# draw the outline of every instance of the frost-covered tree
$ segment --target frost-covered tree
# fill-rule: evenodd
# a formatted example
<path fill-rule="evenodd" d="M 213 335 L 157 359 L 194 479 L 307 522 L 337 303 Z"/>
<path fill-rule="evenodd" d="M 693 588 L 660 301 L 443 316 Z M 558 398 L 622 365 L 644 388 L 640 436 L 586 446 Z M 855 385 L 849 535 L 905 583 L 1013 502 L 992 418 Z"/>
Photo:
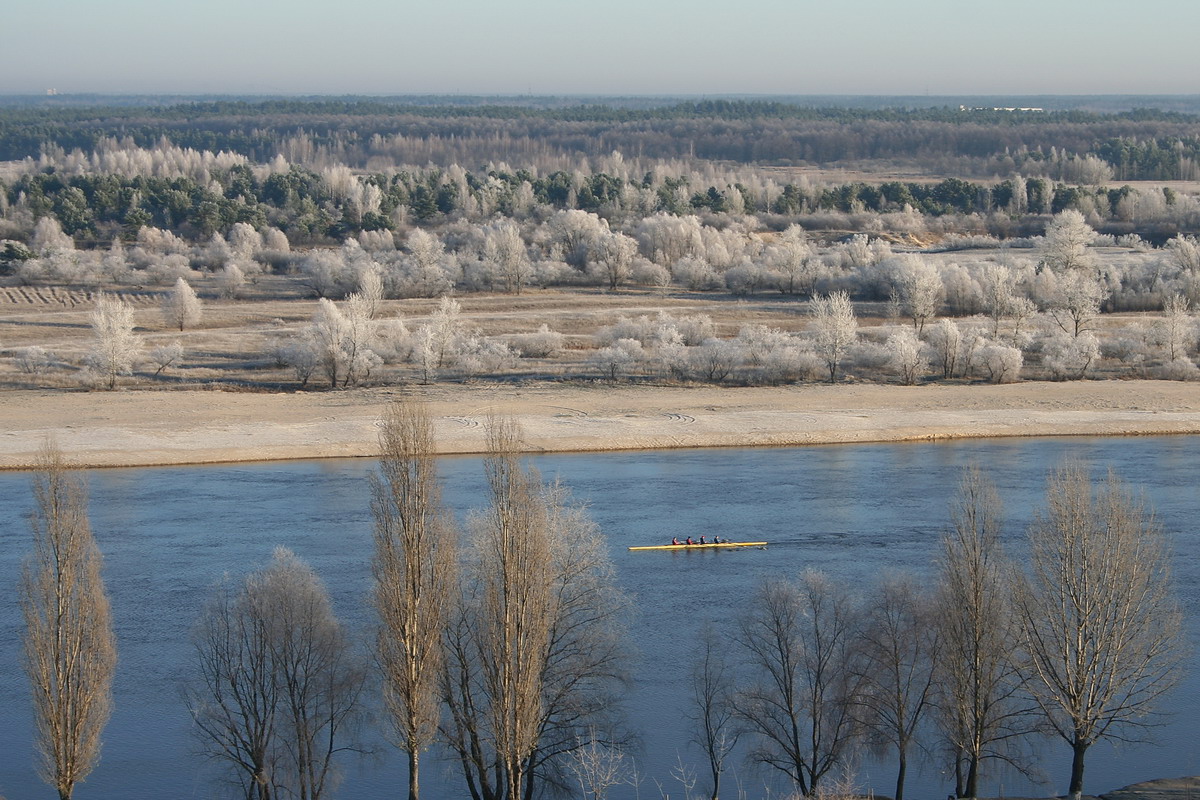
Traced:
<path fill-rule="evenodd" d="M 923 334 L 925 324 L 935 316 L 940 308 L 945 295 L 945 288 L 941 277 L 935 267 L 915 256 L 908 255 L 897 257 L 894 276 L 899 299 L 903 312 L 912 320 L 918 336 Z"/>
<path fill-rule="evenodd" d="M 623 234 L 610 232 L 598 237 L 592 246 L 592 254 L 591 267 L 607 285 L 610 290 L 615 290 L 629 278 L 634 257 L 637 251 L 636 241 Z"/>
<path fill-rule="evenodd" d="M 943 378 L 952 378 L 958 373 L 960 358 L 963 346 L 963 335 L 957 323 L 951 320 L 944 319 L 930 328 L 928 339 L 928 346 L 932 354 L 932 360 L 936 368 L 940 369 Z"/>
<path fill-rule="evenodd" d="M 817 256 L 803 228 L 798 225 L 790 225 L 780 236 L 776 244 L 767 250 L 767 263 L 776 277 L 776 285 L 783 294 L 804 294 L 812 296 L 817 281 L 824 276 L 826 269 L 824 262 Z"/>
<path fill-rule="evenodd" d="M 253 226 L 240 221 L 232 226 L 227 239 L 229 246 L 234 255 L 243 259 L 250 259 L 264 248 L 264 238 Z"/>
<path fill-rule="evenodd" d="M 1019 377 L 1023 362 L 1023 352 L 1018 348 L 999 343 L 987 343 L 978 348 L 975 359 L 988 378 L 993 383 L 1007 383 L 1016 381 Z"/>
<path fill-rule="evenodd" d="M 888 355 L 889 368 L 907 385 L 914 384 L 929 367 L 928 359 L 915 332 L 906 326 L 897 330 L 889 336 L 885 345 Z"/>
<path fill-rule="evenodd" d="M 1163 317 L 1155 325 L 1152 331 L 1155 343 L 1162 349 L 1165 362 L 1172 363 L 1187 357 L 1187 352 L 1196 345 L 1198 333 L 1196 319 L 1190 312 L 1189 300 L 1176 292 L 1163 300 Z"/>
<path fill-rule="evenodd" d="M 495 265 L 508 291 L 519 295 L 531 275 L 531 265 L 526 245 L 516 224 L 508 220 L 503 220 L 491 224 L 484 228 L 484 241 L 481 255 L 483 259 Z"/>
<path fill-rule="evenodd" d="M 406 242 L 406 256 L 403 262 L 404 272 L 396 289 L 398 295 L 404 297 L 436 297 L 449 291 L 453 285 L 447 269 L 447 256 L 444 243 L 435 235 L 419 228 L 413 230 L 409 235 Z"/>
<path fill-rule="evenodd" d="M 154 374 L 156 377 L 169 367 L 177 364 L 182 360 L 184 353 L 181 342 L 175 341 L 170 343 L 157 346 L 151 349 L 147 355 L 148 361 L 156 367 Z"/>
<path fill-rule="evenodd" d="M 161 310 L 164 323 L 172 327 L 177 327 L 182 332 L 185 327 L 193 327 L 200 321 L 202 314 L 202 308 L 201 303 L 195 292 L 183 278 L 179 278 L 169 292 L 164 296 Z"/>
<path fill-rule="evenodd" d="M 354 294 L 347 301 L 344 312 L 328 299 L 322 298 L 310 324 L 304 335 L 312 350 L 318 367 L 329 380 L 331 388 L 350 385 L 365 379 L 371 371 L 382 363 L 382 359 L 372 350 L 374 327 L 368 312 L 368 304 L 360 295 Z"/>
<path fill-rule="evenodd" d="M 131 374 L 141 350 L 141 340 L 134 332 L 133 308 L 120 299 L 101 293 L 90 316 L 93 335 L 91 347 L 85 361 L 88 367 L 105 381 L 109 389 L 115 388 L 117 376 Z"/>
<path fill-rule="evenodd" d="M 70 251 L 75 249 L 75 243 L 72 237 L 64 232 L 57 218 L 47 215 L 37 219 L 31 239 L 31 248 L 35 254 L 44 255 L 56 251 Z"/>
<path fill-rule="evenodd" d="M 231 262 L 226 264 L 216 279 L 218 290 L 222 297 L 232 299 L 236 297 L 246 282 L 244 271 L 235 263 Z"/>
<path fill-rule="evenodd" d="M 1071 336 L 1077 337 L 1089 329 L 1092 322 L 1099 316 L 1102 303 L 1107 299 L 1109 292 L 1096 276 L 1080 270 L 1075 270 L 1056 275 L 1046 276 L 1054 281 L 1043 300 L 1048 312 L 1058 327 Z"/>
<path fill-rule="evenodd" d="M 378 265 L 372 263 L 360 273 L 359 280 L 358 294 L 362 299 L 367 314 L 370 319 L 375 319 L 381 313 L 384 294 L 382 275 Z"/>
<path fill-rule="evenodd" d="M 1100 359 L 1100 347 L 1098 338 L 1090 331 L 1085 331 L 1074 337 L 1061 331 L 1054 331 L 1042 344 L 1043 363 L 1056 379 L 1084 379 L 1091 368 Z"/>
<path fill-rule="evenodd" d="M 1094 260 L 1088 248 L 1095 239 L 1097 234 L 1088 224 L 1080 212 L 1073 209 L 1067 209 L 1056 215 L 1046 229 L 1042 247 L 1042 264 L 1053 271 L 1066 271 L 1083 269 L 1092 266 Z"/>
<path fill-rule="evenodd" d="M 645 358 L 644 348 L 639 340 L 626 338 L 616 340 L 613 344 L 599 349 L 587 360 L 589 364 L 611 381 L 627 374 Z"/>
<path fill-rule="evenodd" d="M 813 297 L 811 308 L 812 324 L 815 336 L 815 349 L 826 365 L 831 383 L 836 381 L 838 370 L 850 347 L 857 339 L 857 323 L 848 292 L 835 292 L 826 297 Z"/>
<path fill-rule="evenodd" d="M 557 213 L 545 224 L 550 243 L 561 253 L 561 258 L 578 270 L 585 270 L 591 259 L 594 244 L 605 234 L 609 232 L 607 223 L 596 215 L 579 210 L 569 209 Z"/>

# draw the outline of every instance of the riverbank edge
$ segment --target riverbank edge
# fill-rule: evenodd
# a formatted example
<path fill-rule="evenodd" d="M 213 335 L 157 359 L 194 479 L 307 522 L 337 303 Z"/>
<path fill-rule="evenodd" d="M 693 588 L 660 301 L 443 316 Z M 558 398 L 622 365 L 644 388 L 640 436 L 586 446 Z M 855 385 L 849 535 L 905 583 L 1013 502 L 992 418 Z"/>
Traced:
<path fill-rule="evenodd" d="M 736 388 L 586 385 L 573 384 L 418 386 L 311 393 L 269 394 L 192 391 L 64 392 L 29 390 L 0 393 L 0 417 L 6 421 L 0 440 L 0 470 L 28 470 L 43 442 L 52 437 L 74 466 L 88 468 L 173 466 L 376 456 L 379 417 L 389 401 L 405 398 L 425 401 L 434 419 L 438 452 L 447 455 L 470 455 L 485 452 L 487 419 L 494 415 L 513 415 L 524 429 L 524 449 L 528 454 L 948 441 L 967 439 L 1054 436 L 1200 435 L 1200 393 L 1195 384 L 1158 381 L 1099 381 L 1049 384 L 895 386 L 863 384 Z"/>

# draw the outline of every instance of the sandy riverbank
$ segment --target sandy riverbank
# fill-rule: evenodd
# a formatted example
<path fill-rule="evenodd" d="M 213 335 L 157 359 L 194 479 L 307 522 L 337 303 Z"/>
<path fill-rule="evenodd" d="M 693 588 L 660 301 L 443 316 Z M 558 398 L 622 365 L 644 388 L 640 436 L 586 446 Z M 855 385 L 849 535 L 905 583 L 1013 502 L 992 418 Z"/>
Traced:
<path fill-rule="evenodd" d="M 549 384 L 416 387 L 288 394 L 165 391 L 85 392 L 17 391 L 1 393 L 0 469 L 29 466 L 42 441 L 51 433 L 72 461 L 82 466 L 154 465 L 373 455 L 376 448 L 376 421 L 388 400 L 403 396 L 418 397 L 431 404 L 440 449 L 447 453 L 476 453 L 484 448 L 484 424 L 489 413 L 512 414 L 522 422 L 529 451 L 588 451 L 728 446 L 766 446 L 879 441 L 913 441 L 964 437 L 1200 433 L 1200 389 L 1194 384 L 1152 381 L 1111 381 L 958 386 L 810 385 L 769 388 L 692 388 Z"/>

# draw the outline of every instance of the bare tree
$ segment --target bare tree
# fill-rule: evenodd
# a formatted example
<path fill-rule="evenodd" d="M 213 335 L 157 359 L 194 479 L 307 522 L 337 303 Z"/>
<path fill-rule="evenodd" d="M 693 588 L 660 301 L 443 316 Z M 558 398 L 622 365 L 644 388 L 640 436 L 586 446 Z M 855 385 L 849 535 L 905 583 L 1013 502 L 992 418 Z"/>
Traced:
<path fill-rule="evenodd" d="M 935 698 L 935 666 L 940 656 L 941 636 L 935 621 L 933 601 L 909 575 L 888 578 L 879 587 L 869 605 L 857 638 L 856 649 L 859 690 L 854 696 L 855 716 L 868 732 L 871 743 L 882 749 L 894 749 L 899 760 L 894 800 L 903 800 L 909 752 L 916 739 L 918 729 L 931 709 Z"/>
<path fill-rule="evenodd" d="M 392 403 L 385 410 L 380 435 L 380 475 L 372 477 L 373 511 L 375 520 L 374 603 L 380 618 L 376 649 L 382 673 L 385 704 L 395 730 L 397 746 L 409 756 L 409 800 L 419 798 L 419 756 L 433 741 L 440 715 L 439 679 L 443 664 L 441 640 L 451 609 L 457 569 L 456 529 L 447 511 L 442 506 L 436 470 L 432 422 L 425 407 L 414 403 Z"/>
<path fill-rule="evenodd" d="M 271 563 L 236 587 L 227 582 L 218 588 L 193 633 L 198 659 L 197 674 L 184 693 L 200 737 L 213 758 L 227 762 L 248 800 L 265 800 L 285 796 L 317 800 L 332 786 L 335 755 L 353 746 L 346 742 L 356 720 L 364 673 L 331 607 L 324 587 L 314 572 L 285 548 L 278 548 Z"/>
<path fill-rule="evenodd" d="M 732 684 L 733 675 L 717 635 L 712 627 L 705 627 L 697 652 L 691 678 L 692 698 L 690 718 L 692 725 L 692 741 L 700 747 L 708 761 L 712 786 L 711 800 L 718 800 L 721 779 L 726 763 L 742 733 L 736 721 Z"/>
<path fill-rule="evenodd" d="M 181 277 L 176 282 L 172 288 L 163 298 L 162 311 L 164 322 L 173 327 L 177 326 L 180 331 L 184 330 L 185 326 L 194 326 L 200 321 L 202 314 L 201 303 L 192 287 Z"/>
<path fill-rule="evenodd" d="M 831 383 L 836 381 L 837 371 L 847 351 L 857 337 L 857 324 L 849 295 L 845 292 L 835 292 L 826 297 L 813 297 L 811 309 L 816 339 L 815 346 L 817 352 L 828 368 Z"/>
<path fill-rule="evenodd" d="M 999 541 L 1002 509 L 998 494 L 975 467 L 965 472 L 952 511 L 952 530 L 943 538 L 937 616 L 941 627 L 942 651 L 937 679 L 942 694 L 938 699 L 942 731 L 953 754 L 957 797 L 976 797 L 981 771 L 987 761 L 998 760 L 1022 767 L 1016 746 L 1029 732 L 1028 708 L 1020 693 L 1021 681 L 1014 654 L 1018 635 L 1013 622 L 1009 588 L 1010 570 Z"/>
<path fill-rule="evenodd" d="M 55 787 L 61 800 L 71 798 L 75 785 L 84 780 L 99 760 L 102 733 L 111 712 L 116 650 L 109 605 L 101 574 L 101 559 L 87 516 L 87 490 L 81 478 L 69 472 L 63 455 L 53 443 L 47 443 L 40 451 L 32 484 L 36 506 L 30 517 L 35 549 L 22 568 L 20 598 L 25 624 L 24 667 L 31 684 L 37 748 L 41 756 L 38 773 L 46 783 Z"/>
<path fill-rule="evenodd" d="M 783 772 L 804 796 L 817 792 L 822 778 L 841 763 L 854 735 L 850 698 L 855 693 L 849 660 L 853 620 L 848 595 L 819 573 L 809 571 L 799 583 L 766 582 L 759 587 L 753 611 L 742 620 L 738 638 L 756 675 L 753 684 L 736 698 L 737 713 L 760 742 L 751 755 L 757 761 Z"/>
<path fill-rule="evenodd" d="M 133 310 L 128 304 L 116 298 L 101 294 L 97 299 L 96 305 L 91 314 L 90 320 L 93 331 L 93 343 L 86 360 L 89 367 L 106 379 L 109 390 L 114 388 L 118 376 L 131 373 L 141 348 L 140 339 L 134 334 Z"/>
<path fill-rule="evenodd" d="M 1058 469 L 1048 480 L 1046 512 L 1039 514 L 1030 527 L 1031 560 L 1029 577 L 1018 584 L 1016 607 L 1028 656 L 1029 688 L 1050 727 L 1072 747 L 1073 757 L 1068 792 L 1077 799 L 1083 794 L 1084 758 L 1090 746 L 1101 739 L 1128 741 L 1152 723 L 1156 701 L 1178 682 L 1184 650 L 1181 640 L 1182 612 L 1171 587 L 1168 552 L 1160 526 L 1112 473 L 1104 488 L 1095 493 L 1086 468 L 1073 462 Z"/>
<path fill-rule="evenodd" d="M 624 677 L 623 618 L 625 601 L 617 590 L 599 530 L 578 507 L 569 503 L 561 487 L 543 485 L 538 474 L 521 466 L 517 453 L 519 432 L 514 421 L 503 419 L 489 422 L 489 451 L 485 463 L 492 499 L 490 509 L 471 518 L 472 543 L 457 616 L 447 633 L 448 661 L 444 676 L 444 696 L 450 712 L 443 734 L 461 763 L 472 797 L 487 800 L 531 799 L 542 785 L 567 786 L 565 757 L 591 739 L 591 730 L 615 730 L 616 690 Z"/>

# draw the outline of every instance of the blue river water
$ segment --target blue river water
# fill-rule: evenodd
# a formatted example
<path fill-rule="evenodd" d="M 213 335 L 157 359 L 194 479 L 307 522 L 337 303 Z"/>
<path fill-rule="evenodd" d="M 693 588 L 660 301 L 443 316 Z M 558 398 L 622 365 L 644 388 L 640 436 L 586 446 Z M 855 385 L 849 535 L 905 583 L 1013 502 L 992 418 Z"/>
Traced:
<path fill-rule="evenodd" d="M 635 602 L 630 631 L 638 654 L 627 702 L 631 722 L 642 732 L 637 768 L 646 778 L 639 791 L 627 786 L 612 791 L 612 798 L 661 796 L 684 796 L 670 772 L 677 762 L 702 767 L 684 720 L 692 651 L 700 631 L 711 622 L 719 632 L 742 613 L 759 581 L 817 568 L 852 587 L 867 587 L 892 570 L 930 577 L 960 471 L 977 463 L 997 486 L 1006 510 L 1005 543 L 1018 557 L 1024 550 L 1024 528 L 1042 501 L 1046 472 L 1070 457 L 1103 471 L 1111 467 L 1152 505 L 1174 544 L 1175 580 L 1193 640 L 1200 622 L 1200 437 L 1145 437 L 982 440 L 940 443 L 555 455 L 531 459 L 547 478 L 559 477 L 588 508 L 607 536 L 619 583 Z M 101 763 L 74 795 L 80 800 L 232 797 L 237 793 L 219 783 L 199 750 L 178 688 L 194 661 L 189 632 L 212 587 L 224 575 L 240 576 L 266 563 L 276 545 L 286 545 L 315 568 L 329 588 L 336 610 L 352 631 L 364 638 L 372 620 L 366 602 L 370 586 L 371 527 L 368 476 L 375 466 L 371 460 L 336 460 L 222 466 L 103 470 L 89 473 L 91 520 L 103 557 L 120 649 L 114 712 L 105 734 Z M 32 506 L 27 473 L 0 473 L 0 589 L 9 599 L 0 606 L 0 795 L 12 800 L 53 796 L 35 775 L 28 692 L 20 661 L 20 613 L 15 594 L 22 560 L 31 547 L 27 515 Z M 1097 745 L 1089 756 L 1086 790 L 1098 794 L 1136 781 L 1198 773 L 1200 752 L 1194 721 L 1200 717 L 1200 670 L 1193 664 L 1184 683 L 1163 702 L 1172 713 L 1151 744 Z M 337 798 L 383 798 L 401 795 L 406 781 L 402 757 L 382 745 L 373 757 L 345 760 Z M 1035 745 L 1046 782 L 1036 785 L 1010 771 L 994 771 L 984 784 L 988 795 L 1063 794 L 1070 755 L 1064 743 L 1046 738 Z M 460 517 L 486 503 L 483 470 L 478 458 L 452 457 L 440 462 L 447 502 Z M 626 547 L 704 533 L 771 542 L 766 551 L 629 552 Z M 422 773 L 427 797 L 466 797 L 451 764 L 430 759 Z M 931 763 L 909 774 L 909 797 L 943 798 L 953 784 Z M 857 779 L 883 795 L 893 790 L 893 763 L 864 756 L 856 764 Z M 739 760 L 725 779 L 751 799 L 770 796 L 762 773 Z"/>

